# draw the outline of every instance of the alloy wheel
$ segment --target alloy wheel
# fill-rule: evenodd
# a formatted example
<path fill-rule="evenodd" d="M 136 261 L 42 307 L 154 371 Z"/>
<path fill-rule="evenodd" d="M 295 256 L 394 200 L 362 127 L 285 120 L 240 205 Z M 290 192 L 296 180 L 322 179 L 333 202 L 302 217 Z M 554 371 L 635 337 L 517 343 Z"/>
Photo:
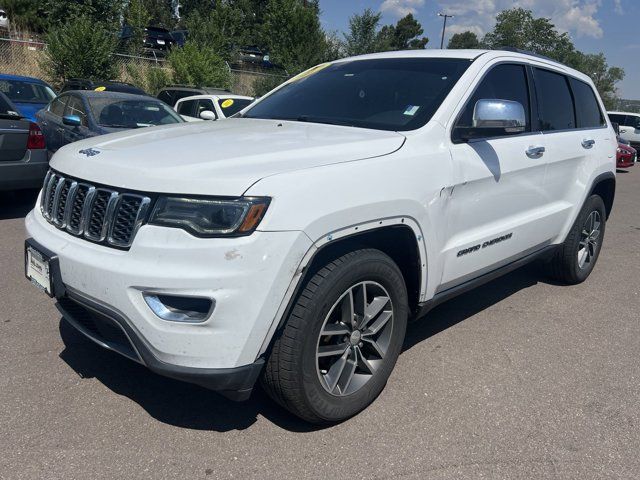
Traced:
<path fill-rule="evenodd" d="M 349 395 L 359 390 L 374 376 L 377 370 L 381 368 L 388 349 L 393 329 L 394 311 L 390 296 L 383 286 L 374 281 L 364 281 L 352 286 L 343 293 L 332 307 L 325 319 L 319 336 L 316 354 L 316 366 L 320 381 L 324 389 L 331 394 L 337 396 Z"/>
<path fill-rule="evenodd" d="M 581 270 L 589 266 L 595 261 L 595 257 L 597 252 L 598 244 L 601 234 L 601 218 L 600 214 L 597 210 L 593 210 L 589 215 L 585 221 L 582 228 L 580 240 L 578 248 L 578 264 Z"/>

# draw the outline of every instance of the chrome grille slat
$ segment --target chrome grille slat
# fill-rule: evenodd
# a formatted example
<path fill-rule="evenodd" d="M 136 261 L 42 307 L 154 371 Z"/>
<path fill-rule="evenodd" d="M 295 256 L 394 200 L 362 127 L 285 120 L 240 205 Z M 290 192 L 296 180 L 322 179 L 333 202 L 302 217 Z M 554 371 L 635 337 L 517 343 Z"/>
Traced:
<path fill-rule="evenodd" d="M 40 209 L 48 222 L 72 235 L 98 243 L 120 248 L 129 248 L 136 233 L 146 219 L 151 201 L 149 197 L 135 193 L 121 192 L 108 188 L 98 187 L 88 183 L 65 177 L 51 170 L 46 175 L 41 196 Z"/>

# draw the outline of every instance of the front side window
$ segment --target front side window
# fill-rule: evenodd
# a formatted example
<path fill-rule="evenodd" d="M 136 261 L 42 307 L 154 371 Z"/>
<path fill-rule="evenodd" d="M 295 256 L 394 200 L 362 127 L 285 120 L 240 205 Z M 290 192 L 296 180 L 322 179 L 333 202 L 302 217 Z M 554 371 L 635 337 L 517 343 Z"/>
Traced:
<path fill-rule="evenodd" d="M 68 98 L 68 95 L 63 95 L 56 98 L 50 103 L 49 108 L 49 112 L 54 115 L 61 117 L 63 116 L 66 102 Z"/>
<path fill-rule="evenodd" d="M 605 125 L 604 118 L 593 90 L 590 85 L 574 78 L 570 78 L 571 87 L 574 95 L 578 128 L 597 128 Z"/>
<path fill-rule="evenodd" d="M 74 115 L 79 117 L 81 121 L 81 125 L 87 127 L 87 121 L 85 109 L 83 103 L 81 99 L 75 96 L 70 96 L 68 101 L 64 110 L 64 115 Z"/>
<path fill-rule="evenodd" d="M 547 70 L 535 68 L 535 80 L 540 112 L 542 131 L 548 131 L 574 129 L 576 125 L 573 100 L 567 79 L 564 75 Z"/>
<path fill-rule="evenodd" d="M 296 77 L 245 112 L 244 117 L 333 124 L 392 131 L 405 131 L 419 128 L 428 122 L 461 76 L 472 62 L 468 59 L 436 58 L 383 58 L 378 59 L 343 61 L 321 65 Z"/>
<path fill-rule="evenodd" d="M 492 68 L 483 79 L 476 90 L 467 102 L 463 111 L 456 125 L 458 127 L 472 127 L 474 110 L 476 105 L 479 100 L 486 99 L 506 100 L 518 102 L 524 107 L 526 120 L 526 126 L 525 131 L 531 131 L 529 91 L 525 66 L 516 64 L 501 64 Z"/>
<path fill-rule="evenodd" d="M 210 99 L 200 99 L 198 105 L 198 110 L 197 114 L 198 118 L 200 118 L 200 114 L 205 111 L 209 111 L 215 114 L 216 114 L 215 108 L 212 100 Z M 217 119 L 217 114 L 216 117 Z"/>

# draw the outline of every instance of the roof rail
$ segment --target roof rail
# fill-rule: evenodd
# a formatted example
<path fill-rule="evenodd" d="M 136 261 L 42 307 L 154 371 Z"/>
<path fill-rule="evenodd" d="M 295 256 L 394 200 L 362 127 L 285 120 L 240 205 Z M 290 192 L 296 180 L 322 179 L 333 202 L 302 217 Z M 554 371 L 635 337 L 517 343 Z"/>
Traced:
<path fill-rule="evenodd" d="M 517 53 L 523 54 L 550 61 L 562 64 L 562 62 L 544 55 L 535 52 L 517 48 L 513 47 L 501 47 L 497 50 L 502 50 Z"/>

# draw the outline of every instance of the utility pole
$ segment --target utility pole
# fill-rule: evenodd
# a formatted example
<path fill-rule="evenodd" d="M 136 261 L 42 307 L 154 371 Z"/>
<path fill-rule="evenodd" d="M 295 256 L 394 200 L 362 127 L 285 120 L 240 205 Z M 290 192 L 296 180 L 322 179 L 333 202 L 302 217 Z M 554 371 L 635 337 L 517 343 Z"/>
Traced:
<path fill-rule="evenodd" d="M 453 19 L 454 15 L 449 15 L 445 13 L 440 12 L 436 15 L 443 17 L 443 27 L 442 32 L 440 49 L 443 49 L 444 40 L 446 27 L 447 19 L 452 17 Z"/>

